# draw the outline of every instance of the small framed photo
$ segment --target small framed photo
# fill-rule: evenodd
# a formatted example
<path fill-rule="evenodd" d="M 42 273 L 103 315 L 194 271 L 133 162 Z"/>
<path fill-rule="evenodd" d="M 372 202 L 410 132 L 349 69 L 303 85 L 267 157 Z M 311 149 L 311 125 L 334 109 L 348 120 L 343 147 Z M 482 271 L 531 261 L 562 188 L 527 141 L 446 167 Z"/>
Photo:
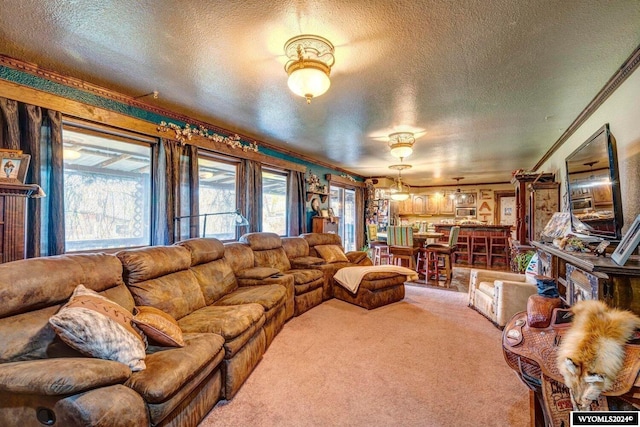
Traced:
<path fill-rule="evenodd" d="M 627 261 L 630 256 L 635 250 L 640 242 L 640 215 L 638 215 L 618 246 L 612 254 L 611 258 L 617 265 L 623 266 Z"/>
<path fill-rule="evenodd" d="M 24 183 L 30 160 L 30 155 L 24 154 L 19 150 L 0 150 L 0 182 L 7 183 L 22 184 Z"/>
<path fill-rule="evenodd" d="M 326 209 L 322 209 L 321 212 L 321 216 L 327 218 L 329 217 L 329 211 Z"/>
<path fill-rule="evenodd" d="M 329 208 L 328 211 L 329 217 L 333 217 L 335 216 L 334 212 L 332 208 Z"/>

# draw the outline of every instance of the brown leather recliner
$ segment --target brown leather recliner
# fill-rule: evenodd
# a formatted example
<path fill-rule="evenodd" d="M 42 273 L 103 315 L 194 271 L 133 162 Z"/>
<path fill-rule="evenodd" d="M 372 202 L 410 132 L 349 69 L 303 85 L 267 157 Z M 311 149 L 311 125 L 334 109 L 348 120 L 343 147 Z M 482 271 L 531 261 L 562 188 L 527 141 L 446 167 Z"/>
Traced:
<path fill-rule="evenodd" d="M 282 286 L 286 289 L 285 312 L 285 320 L 289 320 L 294 316 L 295 306 L 295 294 L 294 279 L 293 275 L 285 274 L 274 268 L 268 267 L 256 267 L 253 252 L 247 244 L 236 242 L 224 242 L 225 254 L 224 258 L 231 267 L 235 275 L 237 282 L 240 287 L 249 286 L 255 286 L 267 284 L 277 284 Z"/>
<path fill-rule="evenodd" d="M 225 257 L 225 246 L 219 240 L 212 238 L 192 238 L 176 244 L 187 248 L 191 254 L 191 269 L 194 273 L 204 294 L 206 305 L 230 306 L 251 303 L 257 303 L 263 306 L 265 313 L 265 320 L 264 329 L 266 337 L 267 348 L 285 323 L 285 302 L 287 298 L 286 289 L 278 284 L 270 284 L 264 281 L 251 286 L 239 287 L 236 277 L 232 268 Z"/>
<path fill-rule="evenodd" d="M 103 425 L 105 419 L 113 426 L 175 425 L 185 418 L 200 420 L 219 401 L 222 385 L 221 361 L 224 355 L 223 340 L 219 335 L 206 333 L 184 334 L 185 348 L 149 347 L 145 360 L 146 369 L 133 373 L 124 363 L 87 357 L 71 349 L 58 338 L 47 321 L 68 299 L 79 284 L 98 292 L 131 312 L 135 301 L 122 280 L 122 265 L 116 256 L 104 254 L 77 254 L 21 260 L 0 265 L 0 343 L 0 426 L 58 425 L 69 426 Z"/>
<path fill-rule="evenodd" d="M 191 268 L 192 260 L 191 252 L 186 247 L 176 245 L 148 247 L 121 251 L 116 254 L 121 261 L 124 268 L 124 279 L 135 300 L 136 304 L 155 307 L 169 314 L 175 318 L 183 332 L 191 333 L 202 332 L 220 334 L 224 339 L 224 379 L 223 396 L 230 400 L 248 377 L 266 350 L 265 321 L 265 310 L 261 304 L 251 303 L 225 306 L 217 305 L 208 305 L 206 301 L 211 301 L 213 292 L 206 297 L 195 273 Z"/>
<path fill-rule="evenodd" d="M 294 277 L 295 299 L 295 311 L 294 315 L 297 316 L 318 305 L 322 302 L 322 298 L 324 278 L 322 271 L 314 269 L 293 269 L 282 245 L 282 241 L 281 237 L 274 233 L 264 232 L 255 232 L 242 235 L 239 241 L 248 245 L 254 253 L 254 266 L 259 267 L 272 267 L 284 274 L 289 274 Z"/>

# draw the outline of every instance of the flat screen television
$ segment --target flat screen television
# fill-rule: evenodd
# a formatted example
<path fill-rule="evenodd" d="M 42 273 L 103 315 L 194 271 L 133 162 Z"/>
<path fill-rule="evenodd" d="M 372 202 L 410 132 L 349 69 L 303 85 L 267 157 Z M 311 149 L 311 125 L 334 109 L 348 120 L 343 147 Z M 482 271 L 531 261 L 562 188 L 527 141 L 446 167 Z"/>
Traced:
<path fill-rule="evenodd" d="M 610 132 L 609 125 L 606 124 L 566 158 L 567 186 L 572 232 L 582 235 L 587 235 L 610 240 L 620 240 L 623 221 L 621 198 L 615 140 Z"/>

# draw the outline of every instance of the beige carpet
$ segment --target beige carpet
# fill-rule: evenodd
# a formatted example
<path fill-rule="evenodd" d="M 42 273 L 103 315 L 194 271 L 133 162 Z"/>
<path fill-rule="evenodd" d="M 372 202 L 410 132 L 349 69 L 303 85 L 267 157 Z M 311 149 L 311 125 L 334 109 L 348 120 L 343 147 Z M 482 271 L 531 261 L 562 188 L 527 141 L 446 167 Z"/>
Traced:
<path fill-rule="evenodd" d="M 202 422 L 201 426 L 491 426 L 529 426 L 528 396 L 527 389 L 507 366 L 503 358 L 500 344 L 501 332 L 479 314 L 466 306 L 466 294 L 427 287 L 406 286 L 406 296 L 403 301 L 370 311 L 335 299 L 330 300 L 290 321 L 276 338 L 258 366 L 233 400 L 220 402 Z"/>

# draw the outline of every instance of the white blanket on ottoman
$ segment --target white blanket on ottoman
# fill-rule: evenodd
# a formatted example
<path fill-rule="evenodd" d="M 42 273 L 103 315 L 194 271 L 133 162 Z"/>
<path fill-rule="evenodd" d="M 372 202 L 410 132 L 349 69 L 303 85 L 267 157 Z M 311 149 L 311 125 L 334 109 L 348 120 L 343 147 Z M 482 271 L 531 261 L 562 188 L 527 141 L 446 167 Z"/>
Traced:
<path fill-rule="evenodd" d="M 415 280 L 418 278 L 418 274 L 414 271 L 405 267 L 393 265 L 379 265 L 375 266 L 365 266 L 345 267 L 338 270 L 334 277 L 336 281 L 348 290 L 355 294 L 359 287 L 361 280 L 367 273 L 376 272 L 393 272 L 405 275 L 407 276 L 407 280 Z"/>

